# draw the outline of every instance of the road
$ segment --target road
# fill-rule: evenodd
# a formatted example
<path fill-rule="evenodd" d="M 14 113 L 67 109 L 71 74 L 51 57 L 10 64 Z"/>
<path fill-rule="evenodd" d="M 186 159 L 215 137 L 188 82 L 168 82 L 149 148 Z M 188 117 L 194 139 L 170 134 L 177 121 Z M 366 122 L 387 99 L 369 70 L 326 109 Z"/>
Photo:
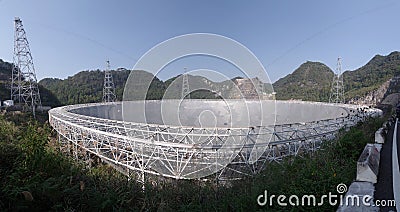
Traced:
<path fill-rule="evenodd" d="M 375 198 L 377 200 L 396 200 L 396 206 L 381 206 L 380 211 L 400 211 L 400 173 L 399 169 L 400 159 L 400 124 L 398 124 L 398 119 L 396 119 L 396 122 L 389 128 L 387 138 L 384 145 L 382 147 L 380 159 L 380 165 L 379 170 L 378 181 L 376 185 Z"/>

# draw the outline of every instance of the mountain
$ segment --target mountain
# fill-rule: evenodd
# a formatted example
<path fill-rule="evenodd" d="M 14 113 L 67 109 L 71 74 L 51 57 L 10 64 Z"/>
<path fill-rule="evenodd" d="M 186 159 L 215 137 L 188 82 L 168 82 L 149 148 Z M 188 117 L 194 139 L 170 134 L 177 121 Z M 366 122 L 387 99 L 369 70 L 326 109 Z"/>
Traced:
<path fill-rule="evenodd" d="M 216 98 L 215 94 L 210 91 L 217 90 L 217 84 L 219 83 L 216 83 L 202 76 L 198 76 L 188 75 L 188 84 L 190 85 L 189 89 L 194 92 L 190 92 L 190 98 L 197 99 L 212 99 Z M 164 93 L 164 98 L 168 98 L 166 99 L 173 98 L 180 98 L 182 94 L 183 78 L 182 74 L 177 76 L 169 79 L 165 81 L 165 87 L 166 89 Z"/>
<path fill-rule="evenodd" d="M 361 98 L 374 91 L 378 89 L 384 83 L 396 76 L 400 75 L 400 52 L 396 51 L 386 56 L 377 55 L 372 58 L 367 64 L 353 71 L 347 71 L 343 73 L 346 95 L 347 99 Z"/>
<path fill-rule="evenodd" d="M 395 51 L 386 56 L 378 55 L 374 56 L 367 64 L 353 71 L 344 71 L 343 76 L 345 91 L 345 98 L 347 102 L 367 104 L 375 104 L 382 100 L 383 96 L 387 95 L 386 92 L 399 92 L 398 90 L 392 89 L 389 85 L 389 81 L 400 74 L 400 52 Z M 280 79 L 273 84 L 276 94 L 277 99 L 300 99 L 310 101 L 329 101 L 330 90 L 333 78 L 333 71 L 323 64 L 316 62 L 307 62 L 303 64 L 292 73 Z"/>
<path fill-rule="evenodd" d="M 117 101 L 123 100 L 122 99 L 126 81 L 129 80 L 129 91 L 124 98 L 131 100 L 143 99 L 143 94 L 146 94 L 146 99 L 159 99 L 163 98 L 168 99 L 180 98 L 182 94 L 183 81 L 182 74 L 169 79 L 164 82 L 160 80 L 152 74 L 148 72 L 135 70 L 131 71 L 124 69 L 118 69 L 115 71 L 111 71 L 116 89 Z M 101 102 L 104 76 L 104 72 L 98 70 L 93 71 L 83 71 L 76 74 L 63 80 L 54 78 L 48 78 L 42 79 L 39 83 L 41 86 L 51 91 L 63 105 L 83 103 Z M 190 98 L 195 99 L 206 99 L 225 98 L 230 98 L 235 95 L 235 84 L 234 79 L 221 82 L 213 82 L 205 77 L 199 76 L 187 75 L 190 91 Z M 145 83 L 151 81 L 149 89 Z M 129 75 L 132 71 L 132 76 Z"/>
<path fill-rule="evenodd" d="M 99 69 L 95 71 L 82 71 L 75 75 L 64 80 L 59 79 L 55 78 L 46 78 L 40 81 L 39 84 L 44 87 L 48 89 L 55 95 L 62 105 L 71 104 L 83 103 L 88 102 L 97 102 L 101 101 L 102 96 L 102 89 L 104 74 L 103 75 Z M 123 75 L 123 71 L 119 73 Z"/>
<path fill-rule="evenodd" d="M 345 98 L 349 103 L 375 104 L 381 101 L 383 97 L 399 91 L 398 89 L 400 82 L 400 52 L 395 51 L 386 56 L 378 55 L 374 56 L 367 64 L 353 71 L 345 71 L 343 74 L 345 89 Z M 82 103 L 101 102 L 104 76 L 104 72 L 99 70 L 82 71 L 66 79 L 46 78 L 39 82 L 39 87 L 43 105 L 55 106 Z M 333 71 L 323 63 L 308 61 L 301 65 L 292 73 L 284 77 L 273 83 L 273 87 L 276 92 L 276 98 L 284 100 L 291 99 L 299 99 L 309 101 L 328 101 L 330 93 L 333 76 Z M 132 71 L 122 68 L 111 71 L 116 89 L 117 100 L 122 100 L 123 92 L 125 85 L 130 73 L 132 72 L 131 85 L 135 86 L 131 89 L 138 93 L 143 93 L 138 91 L 143 82 L 152 80 L 150 87 L 146 93 L 146 99 L 175 98 L 180 97 L 182 89 L 182 75 L 179 75 L 163 82 L 149 72 L 137 70 Z M 224 98 L 231 97 L 235 94 L 234 83 L 239 77 L 221 82 L 214 82 L 204 77 L 188 75 L 188 79 L 191 89 L 197 90 L 191 94 L 191 98 L 201 99 L 206 98 L 210 99 L 217 98 L 219 94 Z M 0 60 L 0 100 L 9 99 L 10 92 L 9 85 L 11 74 L 12 64 Z M 263 89 L 267 89 L 270 86 L 266 83 Z"/>
<path fill-rule="evenodd" d="M 280 79 L 273 84 L 274 89 L 276 93 L 276 98 L 281 100 L 296 99 L 300 99 L 310 101 L 328 101 L 330 93 L 330 85 L 332 81 L 334 74 L 330 68 L 323 64 L 319 62 L 312 62 L 308 61 L 301 65 L 292 73 Z"/>
<path fill-rule="evenodd" d="M 111 72 L 116 90 L 117 101 L 121 101 L 123 97 L 123 93 L 125 88 L 125 84 L 129 76 L 129 84 L 131 92 L 126 94 L 128 99 L 142 99 L 142 94 L 146 93 L 146 99 L 177 98 L 181 97 L 182 85 L 182 76 L 179 75 L 164 82 L 160 80 L 152 74 L 146 71 L 136 70 L 131 71 L 126 69 L 121 68 Z M 51 91 L 63 105 L 86 103 L 101 102 L 103 93 L 102 94 L 104 76 L 104 72 L 98 70 L 93 71 L 82 71 L 68 78 L 63 80 L 55 78 L 48 78 L 42 79 L 38 84 Z M 216 98 L 215 94 L 209 91 L 216 87 L 215 83 L 204 77 L 188 75 L 188 79 L 192 89 L 197 90 L 191 93 L 191 98 L 202 99 L 211 99 Z M 145 83 L 151 81 L 149 89 Z M 132 72 L 132 76 L 128 75 Z"/>
<path fill-rule="evenodd" d="M 68 78 L 63 80 L 55 78 L 48 78 L 42 79 L 38 84 L 50 90 L 58 99 L 62 105 L 76 104 L 81 103 L 89 103 L 100 102 L 102 101 L 104 78 L 104 72 L 99 70 L 92 71 L 82 71 Z M 121 101 L 123 96 L 123 91 L 125 87 L 125 83 L 131 71 L 123 68 L 120 68 L 111 72 L 116 90 L 117 101 Z M 147 99 L 161 99 L 164 88 L 164 85 L 158 78 L 154 77 L 153 81 L 147 94 Z M 144 79 L 151 80 L 154 76 L 146 71 L 135 70 L 133 73 L 133 84 L 139 84 L 144 81 Z"/>

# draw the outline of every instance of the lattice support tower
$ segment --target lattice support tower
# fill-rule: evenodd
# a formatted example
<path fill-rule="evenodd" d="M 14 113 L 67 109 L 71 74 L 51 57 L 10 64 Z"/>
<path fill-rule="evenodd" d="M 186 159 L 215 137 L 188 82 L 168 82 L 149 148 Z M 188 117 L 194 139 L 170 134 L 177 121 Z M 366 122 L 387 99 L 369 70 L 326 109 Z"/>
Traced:
<path fill-rule="evenodd" d="M 40 96 L 33 60 L 24 28 L 22 22 L 20 18 L 16 17 L 14 21 L 15 25 L 14 44 L 13 66 L 12 71 L 11 95 L 11 99 L 15 101 L 15 104 L 20 105 L 26 110 L 31 110 L 35 116 L 35 111 L 37 107 L 41 107 L 41 101 Z"/>
<path fill-rule="evenodd" d="M 330 97 L 329 100 L 330 103 L 345 103 L 344 92 L 344 87 L 342 70 L 341 65 L 341 58 L 339 57 L 337 61 L 337 65 L 335 74 L 333 80 Z"/>
<path fill-rule="evenodd" d="M 110 68 L 110 62 L 108 61 L 106 61 L 106 66 L 104 82 L 103 93 L 103 102 L 115 102 L 116 100 L 115 88 Z"/>
<path fill-rule="evenodd" d="M 187 72 L 187 68 L 184 68 L 185 71 L 183 75 L 182 76 L 182 81 L 183 79 L 182 86 L 182 99 L 186 98 L 190 99 L 190 94 L 188 78 Z"/>
<path fill-rule="evenodd" d="M 264 99 L 264 86 L 262 81 L 256 77 L 254 80 L 255 81 L 254 84 L 255 82 L 256 91 L 258 95 L 259 100 L 260 99 Z"/>

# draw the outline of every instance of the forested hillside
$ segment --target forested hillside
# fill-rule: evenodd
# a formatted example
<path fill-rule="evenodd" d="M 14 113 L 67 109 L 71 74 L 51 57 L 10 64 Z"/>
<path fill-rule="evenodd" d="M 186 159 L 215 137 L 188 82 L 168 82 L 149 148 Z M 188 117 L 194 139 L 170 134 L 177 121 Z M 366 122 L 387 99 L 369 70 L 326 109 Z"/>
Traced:
<path fill-rule="evenodd" d="M 43 105 L 55 106 L 82 103 L 101 102 L 104 76 L 104 72 L 99 70 L 92 71 L 82 71 L 66 79 L 46 78 L 39 82 L 39 87 Z M 280 79 L 273 84 L 274 88 L 277 93 L 277 99 L 299 99 L 309 101 L 328 101 L 333 77 L 333 71 L 328 67 L 322 63 L 308 61 L 300 66 L 292 73 Z M 343 73 L 346 99 L 360 98 L 377 89 L 385 82 L 394 77 L 400 74 L 400 52 L 393 52 L 386 56 L 377 55 L 370 60 L 367 64 L 353 71 L 346 71 Z M 149 78 L 153 80 L 146 96 L 147 99 L 161 99 L 168 87 L 168 97 L 177 97 L 181 95 L 182 85 L 182 80 L 179 75 L 163 82 L 149 73 L 145 71 L 134 70 L 132 76 L 137 84 L 142 83 L 140 79 Z M 214 92 L 219 92 L 224 96 L 228 96 L 232 89 L 232 83 L 224 82 L 214 82 L 204 77 L 189 75 L 189 81 L 192 86 L 196 88 L 207 88 L 213 92 L 203 90 L 197 91 L 191 94 L 191 98 L 217 98 Z M 10 88 L 12 64 L 0 60 L 0 100 L 10 99 Z M 121 68 L 112 71 L 116 91 L 117 99 L 122 100 L 125 84 L 131 71 L 126 69 Z"/>
<path fill-rule="evenodd" d="M 63 80 L 55 78 L 46 78 L 40 81 L 39 84 L 48 89 L 54 94 L 63 105 L 72 104 L 95 102 L 101 102 L 102 98 L 102 92 L 104 80 L 104 72 L 98 70 L 93 71 L 82 71 L 77 74 L 73 76 Z M 114 83 L 116 87 L 116 94 L 119 101 L 122 97 L 122 93 L 125 82 L 130 72 L 125 69 L 121 69 L 117 71 L 111 71 L 113 76 Z"/>
<path fill-rule="evenodd" d="M 361 97 L 365 95 L 369 92 L 381 86 L 385 82 L 394 77 L 400 75 L 400 52 L 395 51 L 390 54 L 386 56 L 377 55 L 370 60 L 367 64 L 358 69 L 354 71 L 348 71 L 344 72 L 344 80 L 345 88 L 347 99 L 357 97 Z"/>
<path fill-rule="evenodd" d="M 53 93 L 54 93 L 63 105 L 86 103 L 101 102 L 102 100 L 104 79 L 104 72 L 99 70 L 93 71 L 83 71 L 76 74 L 63 80 L 55 78 L 46 78 L 40 81 L 39 84 L 48 89 Z M 133 70 L 130 83 L 131 89 L 135 92 L 141 92 L 137 89 L 144 89 L 144 82 L 152 81 L 148 90 L 146 88 L 146 99 L 161 99 L 165 91 L 166 87 L 164 82 L 155 77 L 149 72 L 137 70 Z M 126 69 L 111 70 L 116 91 L 117 100 L 121 101 L 123 97 L 123 93 L 125 85 L 131 71 Z M 180 89 L 179 94 L 180 96 Z"/>
<path fill-rule="evenodd" d="M 0 100 L 2 101 L 8 99 L 10 99 L 10 86 L 11 78 L 12 64 L 10 63 L 4 62 L 4 61 L 0 59 Z"/>
<path fill-rule="evenodd" d="M 308 61 L 295 70 L 292 74 L 290 74 L 285 77 L 280 79 L 273 84 L 276 94 L 277 99 L 281 99 L 285 100 L 290 99 L 300 99 L 310 101 L 328 101 L 330 93 L 330 85 L 332 81 L 334 75 L 331 69 L 325 65 L 319 62 L 312 62 Z"/>
<path fill-rule="evenodd" d="M 329 101 L 330 90 L 333 78 L 333 71 L 324 64 L 316 62 L 306 62 L 292 73 L 274 83 L 274 88 L 277 93 L 277 99 L 300 99 L 310 101 Z M 400 52 L 395 51 L 386 56 L 376 55 L 365 65 L 353 71 L 346 71 L 343 73 L 343 77 L 345 89 L 345 98 L 347 99 L 360 98 L 377 89 L 385 82 L 394 77 L 400 74 Z"/>

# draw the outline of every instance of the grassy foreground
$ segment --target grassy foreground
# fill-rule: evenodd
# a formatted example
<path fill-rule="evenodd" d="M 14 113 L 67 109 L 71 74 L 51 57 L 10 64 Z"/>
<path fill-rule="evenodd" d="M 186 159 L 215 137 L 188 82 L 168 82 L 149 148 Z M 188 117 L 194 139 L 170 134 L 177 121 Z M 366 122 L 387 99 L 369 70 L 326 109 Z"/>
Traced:
<path fill-rule="evenodd" d="M 256 211 L 272 210 L 285 211 L 312 210 L 316 211 L 333 210 L 337 207 L 326 204 L 314 207 L 280 207 L 276 204 L 263 206 L 257 205 L 257 197 L 267 189 L 269 195 L 293 195 L 314 194 L 317 198 L 330 192 L 337 194 L 336 187 L 339 183 L 350 184 L 355 177 L 356 169 L 356 162 L 366 143 L 373 142 L 374 132 L 381 126 L 383 119 L 371 119 L 364 123 L 354 127 L 348 132 L 341 131 L 338 139 L 331 142 L 326 142 L 320 151 L 298 157 L 290 157 L 279 163 L 272 163 L 260 174 L 255 177 L 233 182 L 231 186 L 221 186 L 211 182 L 191 181 L 185 180 L 155 185 L 147 184 L 143 192 L 142 185 L 133 180 L 128 181 L 126 177 L 106 165 L 100 165 L 90 168 L 61 154 L 57 149 L 54 134 L 48 124 L 30 120 L 25 114 L 0 116 L 0 211 L 15 210 L 30 210 L 41 211 L 45 210 L 76 211 L 108 211 L 112 210 L 125 211 L 154 211 L 158 210 L 171 211 L 216 211 L 247 210 Z"/>

